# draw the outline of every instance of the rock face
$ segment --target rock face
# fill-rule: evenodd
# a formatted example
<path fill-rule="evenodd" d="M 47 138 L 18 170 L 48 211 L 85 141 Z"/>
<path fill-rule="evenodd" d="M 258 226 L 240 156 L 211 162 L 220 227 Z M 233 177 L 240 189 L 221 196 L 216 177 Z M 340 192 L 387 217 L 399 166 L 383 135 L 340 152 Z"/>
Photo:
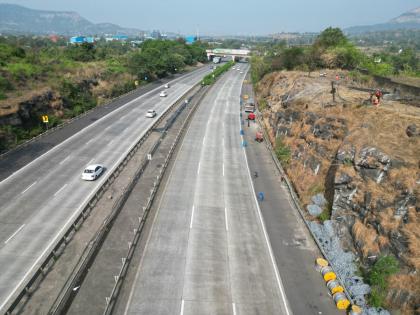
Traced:
<path fill-rule="evenodd" d="M 410 137 L 420 136 L 420 131 L 418 130 L 416 125 L 414 124 L 412 124 L 407 127 L 406 132 L 407 136 Z"/>
<path fill-rule="evenodd" d="M 359 105 L 370 96 L 347 90 L 342 84 L 339 88 L 340 97 L 335 104 L 330 103 L 330 81 L 321 82 L 322 78 L 308 78 L 305 74 L 293 72 L 268 75 L 266 87 L 263 80 L 256 94 L 271 106 L 262 114 L 273 144 L 279 136 L 291 151 L 291 161 L 285 169 L 294 184 L 308 213 L 308 219 L 313 220 L 311 228 L 327 252 L 331 253 L 330 259 L 336 266 L 353 295 L 361 304 L 365 303 L 365 296 L 371 290 L 354 272 L 357 267 L 368 270 L 381 255 L 393 255 L 399 260 L 401 272 L 392 279 L 388 295 L 389 304 L 410 314 L 420 303 L 420 282 L 408 275 L 420 273 L 420 139 L 415 117 L 411 119 L 389 111 L 380 111 Z M 324 219 L 326 208 L 330 213 L 331 220 L 319 225 L 317 217 Z M 402 106 L 394 101 L 384 101 L 381 106 L 392 108 Z M 413 110 L 413 114 L 420 116 L 420 111 Z M 380 314 L 379 310 L 372 310 L 372 314 Z M 402 280 L 406 281 L 404 286 L 398 285 Z"/>

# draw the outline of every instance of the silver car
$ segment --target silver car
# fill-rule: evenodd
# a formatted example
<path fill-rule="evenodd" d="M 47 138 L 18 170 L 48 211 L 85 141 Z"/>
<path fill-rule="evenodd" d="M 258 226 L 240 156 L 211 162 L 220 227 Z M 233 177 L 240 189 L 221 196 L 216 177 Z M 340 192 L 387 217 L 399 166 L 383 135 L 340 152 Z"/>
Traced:
<path fill-rule="evenodd" d="M 82 177 L 81 177 L 83 180 L 92 181 L 96 180 L 103 172 L 104 171 L 104 167 L 102 165 L 98 164 L 94 164 L 86 167 L 82 174 Z"/>

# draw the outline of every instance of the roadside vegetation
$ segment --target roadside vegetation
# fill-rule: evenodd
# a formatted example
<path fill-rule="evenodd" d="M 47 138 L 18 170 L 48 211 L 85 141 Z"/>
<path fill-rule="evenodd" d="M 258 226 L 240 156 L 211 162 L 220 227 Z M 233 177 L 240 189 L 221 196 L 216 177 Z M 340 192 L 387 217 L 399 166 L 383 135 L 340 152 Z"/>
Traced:
<path fill-rule="evenodd" d="M 369 296 L 369 301 L 370 305 L 377 307 L 384 307 L 387 290 L 389 286 L 389 279 L 392 275 L 397 273 L 399 270 L 399 265 L 397 260 L 392 256 L 381 256 L 375 263 L 369 272 L 367 273 L 366 278 L 368 282 L 371 286 L 372 290 Z"/>
<path fill-rule="evenodd" d="M 49 128 L 67 119 L 74 117 L 111 99 L 128 92 L 143 84 L 180 72 L 200 62 L 206 62 L 205 44 L 198 42 L 188 46 L 183 39 L 173 40 L 147 40 L 139 46 L 134 46 L 129 43 L 100 41 L 94 44 L 86 43 L 79 45 L 70 45 L 62 38 L 55 42 L 47 38 L 11 37 L 0 37 L 0 153 L 42 132 L 44 128 L 40 116 L 49 114 Z M 21 118 L 19 112 L 22 102 L 31 104 L 31 109 Z M 11 125 L 6 117 L 18 115 L 17 119 L 12 119 L 15 123 Z"/>
<path fill-rule="evenodd" d="M 354 76 L 371 75 L 376 75 L 388 77 L 393 76 L 403 76 L 420 78 L 420 63 L 416 49 L 416 45 L 401 49 L 396 46 L 392 46 L 386 51 L 380 51 L 370 54 L 364 52 L 353 44 L 343 33 L 339 28 L 333 28 L 329 27 L 316 37 L 313 45 L 288 47 L 285 42 L 281 42 L 264 46 L 260 45 L 251 60 L 251 75 L 254 85 L 266 74 L 273 71 L 284 70 L 298 70 L 307 71 L 309 74 L 315 70 L 328 68 L 333 69 L 342 69 L 354 71 Z"/>
<path fill-rule="evenodd" d="M 214 69 L 212 73 L 207 75 L 203 78 L 202 85 L 210 85 L 214 83 L 220 75 L 229 70 L 235 63 L 234 61 L 230 61 L 220 66 L 219 66 L 215 69 Z"/>

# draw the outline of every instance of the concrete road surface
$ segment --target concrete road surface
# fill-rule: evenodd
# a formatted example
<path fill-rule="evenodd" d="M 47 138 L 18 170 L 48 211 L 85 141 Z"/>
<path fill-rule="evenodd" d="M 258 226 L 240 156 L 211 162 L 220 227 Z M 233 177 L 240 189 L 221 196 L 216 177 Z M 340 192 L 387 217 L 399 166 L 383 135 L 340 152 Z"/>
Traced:
<path fill-rule="evenodd" d="M 243 72 L 231 70 L 215 84 L 199 108 L 184 139 L 165 189 L 145 251 L 134 281 L 126 307 L 118 310 L 118 314 L 190 315 L 257 314 L 291 314 L 273 256 L 254 192 L 240 133 L 239 100 L 242 82 L 248 65 L 238 65 Z"/>
<path fill-rule="evenodd" d="M 21 290 L 30 276 L 40 265 L 56 243 L 80 212 L 84 204 L 101 184 L 121 159 L 156 120 L 143 117 L 148 109 L 155 109 L 159 116 L 173 103 L 193 86 L 199 82 L 206 73 L 210 71 L 209 67 L 204 67 L 173 81 L 166 97 L 159 97 L 159 93 L 164 87 L 153 90 L 121 107 L 92 124 L 8 177 L 0 183 L 0 312 L 5 310 L 17 292 Z M 106 170 L 102 177 L 93 182 L 82 181 L 80 177 L 85 165 L 99 163 L 105 166 Z"/>

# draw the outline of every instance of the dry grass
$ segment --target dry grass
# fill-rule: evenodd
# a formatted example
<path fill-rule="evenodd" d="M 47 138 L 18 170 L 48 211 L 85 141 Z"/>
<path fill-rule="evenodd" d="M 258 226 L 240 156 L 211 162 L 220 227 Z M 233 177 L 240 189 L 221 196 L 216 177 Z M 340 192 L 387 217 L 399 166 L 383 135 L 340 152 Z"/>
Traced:
<path fill-rule="evenodd" d="M 369 227 L 364 224 L 359 220 L 357 219 L 352 228 L 352 232 L 356 242 L 361 244 L 360 248 L 362 255 L 366 258 L 371 255 L 379 255 L 380 251 L 378 239 L 378 235 L 376 231 L 373 227 Z"/>
<path fill-rule="evenodd" d="M 352 200 L 362 207 L 366 192 L 371 193 L 370 211 L 364 221 L 357 220 L 352 229 L 354 239 L 362 244 L 360 249 L 363 256 L 378 255 L 392 244 L 389 238 L 390 233 L 397 231 L 403 234 L 408 240 L 408 251 L 402 255 L 401 263 L 409 265 L 420 273 L 420 214 L 414 208 L 410 208 L 408 222 L 404 222 L 402 218 L 396 217 L 393 205 L 396 197 L 407 191 L 416 196 L 418 206 L 420 199 L 420 186 L 417 182 L 420 178 L 420 137 L 407 137 L 406 132 L 407 125 L 416 124 L 420 129 L 420 107 L 409 106 L 395 101 L 383 101 L 379 107 L 361 105 L 369 98 L 369 93 L 348 88 L 355 83 L 344 72 L 340 73 L 345 79 L 341 80 L 338 87 L 338 97 L 336 106 L 325 106 L 331 103 L 331 83 L 337 72 L 329 70 L 325 79 L 314 75 L 311 79 L 306 73 L 295 71 L 274 73 L 266 76 L 258 88 L 257 98 L 264 97 L 271 107 L 264 112 L 264 121 L 269 131 L 270 139 L 274 144 L 276 129 L 269 125 L 270 117 L 275 118 L 277 112 L 284 111 L 281 100 L 285 93 L 289 95 L 288 109 L 300 112 L 302 119 L 289 125 L 293 137 L 284 137 L 284 141 L 291 149 L 293 155 L 299 148 L 300 158 L 292 161 L 288 167 L 287 171 L 297 190 L 304 205 L 308 204 L 315 190 L 323 189 L 327 172 L 333 161 L 329 156 L 335 156 L 338 148 L 346 144 L 352 144 L 356 151 L 356 163 L 359 158 L 360 150 L 366 146 L 375 147 L 387 155 L 394 161 L 402 161 L 404 165 L 391 168 L 380 184 L 370 179 L 364 179 L 352 164 L 338 165 L 337 175 L 342 171 L 353 178 L 351 185 L 356 187 L 357 191 Z M 340 124 L 333 122 L 338 139 L 324 140 L 315 137 L 311 132 L 312 126 L 304 124 L 306 111 L 311 111 L 321 117 L 318 122 L 325 122 L 325 117 L 335 117 L 345 119 L 348 133 L 339 132 Z M 406 281 L 405 285 L 410 294 L 420 295 L 420 277 L 400 274 L 394 278 Z M 310 155 L 321 161 L 321 169 L 317 176 L 309 167 L 304 168 L 303 163 Z M 327 157 L 323 158 L 314 150 L 315 144 L 322 145 L 326 150 Z M 368 222 L 379 222 L 381 227 L 381 236 Z M 387 209 L 377 209 L 378 200 L 385 205 Z M 403 273 L 408 269 L 403 267 Z"/>

